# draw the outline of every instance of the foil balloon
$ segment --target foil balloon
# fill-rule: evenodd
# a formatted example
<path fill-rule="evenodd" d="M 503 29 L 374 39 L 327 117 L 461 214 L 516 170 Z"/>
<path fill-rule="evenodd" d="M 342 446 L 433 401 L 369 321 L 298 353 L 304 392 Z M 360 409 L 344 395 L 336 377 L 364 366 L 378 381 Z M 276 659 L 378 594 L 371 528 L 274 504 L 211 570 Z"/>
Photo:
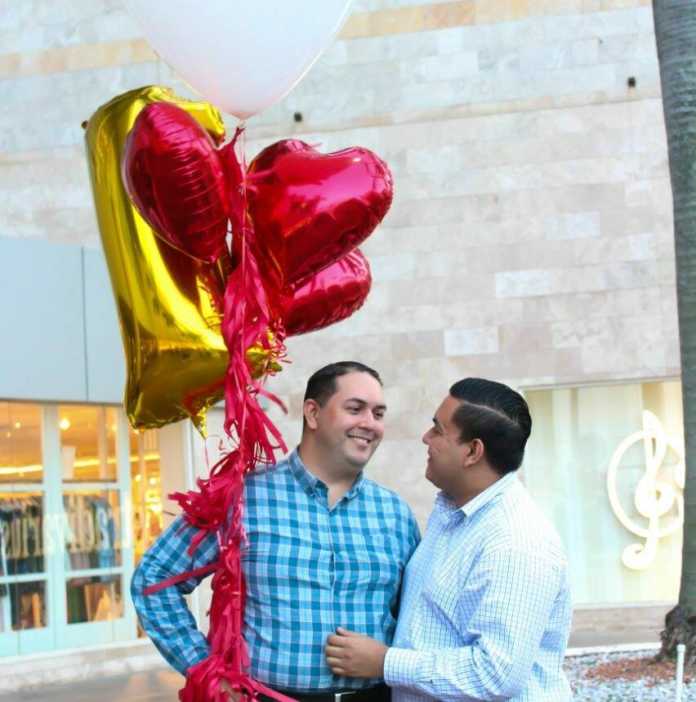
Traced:
<path fill-rule="evenodd" d="M 162 87 L 150 86 L 120 95 L 98 109 L 86 125 L 86 138 L 89 169 L 98 222 L 120 321 L 126 360 L 127 378 L 124 403 L 131 424 L 136 428 L 154 428 L 188 417 L 203 431 L 206 409 L 221 398 L 228 354 L 220 332 L 223 293 L 231 265 L 228 255 L 222 256 L 213 264 L 195 260 L 164 242 L 136 211 L 122 185 L 120 165 L 127 137 L 142 110 L 156 102 L 170 103 L 181 108 L 217 140 L 224 136 L 224 126 L 219 112 L 210 104 L 183 100 Z"/>
<path fill-rule="evenodd" d="M 347 318 L 362 306 L 369 293 L 371 285 L 371 274 L 368 261 L 358 248 L 314 275 L 307 281 L 295 286 L 282 297 L 281 314 L 287 335 L 298 335 L 323 328 Z"/>
<path fill-rule="evenodd" d="M 126 140 L 122 163 L 122 174 L 126 189 L 141 215 L 165 241 L 188 254 L 209 263 L 216 261 L 226 249 L 226 238 L 228 226 L 227 187 L 222 159 L 209 133 L 186 111 L 169 102 L 157 102 L 144 107 L 139 114 Z"/>
<path fill-rule="evenodd" d="M 276 285 L 279 290 L 299 283 L 341 258 L 365 240 L 385 216 L 392 202 L 393 192 L 392 176 L 386 164 L 368 149 L 355 147 L 324 155 L 300 140 L 282 140 L 271 145 L 259 153 L 249 165 L 247 183 L 249 213 L 254 223 L 256 238 L 255 254 L 265 278 Z"/>

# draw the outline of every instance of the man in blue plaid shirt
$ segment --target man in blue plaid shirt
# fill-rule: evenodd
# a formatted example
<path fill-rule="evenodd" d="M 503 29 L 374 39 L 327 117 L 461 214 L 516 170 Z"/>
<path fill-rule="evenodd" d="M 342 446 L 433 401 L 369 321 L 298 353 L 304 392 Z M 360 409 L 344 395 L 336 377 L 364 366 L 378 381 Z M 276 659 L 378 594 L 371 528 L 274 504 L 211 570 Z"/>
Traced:
<path fill-rule="evenodd" d="M 388 646 L 394 635 L 402 573 L 419 539 L 418 527 L 408 506 L 396 494 L 364 477 L 363 470 L 383 437 L 385 406 L 380 376 L 373 369 L 356 362 L 338 362 L 320 369 L 308 381 L 303 408 L 304 422 L 300 447 L 271 469 L 246 477 L 244 526 L 249 543 L 241 558 L 247 586 L 244 632 L 251 660 L 251 674 L 264 684 L 293 698 L 315 702 L 373 702 L 390 699 L 381 675 L 360 678 L 333 675 L 322 654 L 328 636 L 339 627 L 361 631 Z M 131 594 L 142 626 L 168 662 L 181 673 L 208 656 L 209 648 L 183 598 L 198 585 L 199 579 L 191 579 L 147 596 L 142 593 L 148 586 L 217 561 L 219 551 L 216 535 L 206 537 L 191 557 L 186 551 L 196 531 L 178 518 L 145 555 L 132 578 Z"/>
<path fill-rule="evenodd" d="M 526 400 L 504 384 L 471 377 L 453 384 L 423 439 L 429 450 L 425 477 L 441 489 L 423 539 L 407 568 L 396 635 L 392 646 L 343 628 L 327 639 L 326 658 L 336 675 L 384 676 L 395 702 L 514 700 L 518 702 L 568 702 L 572 693 L 561 669 L 571 621 L 566 559 L 556 532 L 531 499 L 515 473 L 521 464 L 532 422 Z"/>

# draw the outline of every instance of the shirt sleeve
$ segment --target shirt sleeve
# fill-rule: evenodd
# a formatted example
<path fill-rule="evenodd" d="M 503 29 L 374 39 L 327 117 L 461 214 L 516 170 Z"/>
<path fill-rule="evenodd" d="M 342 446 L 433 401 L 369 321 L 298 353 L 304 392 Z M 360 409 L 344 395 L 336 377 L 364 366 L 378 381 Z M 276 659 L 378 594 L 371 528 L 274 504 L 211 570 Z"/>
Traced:
<path fill-rule="evenodd" d="M 415 551 L 421 539 L 420 529 L 413 513 L 409 507 L 405 505 L 406 512 L 405 527 L 403 531 L 402 546 L 402 554 L 404 566 L 407 564 Z M 390 606 L 390 610 L 394 618 L 397 618 L 400 609 L 403 585 L 403 577 L 404 573 L 402 571 L 401 575 L 402 579 L 398 589 L 397 595 L 392 602 Z"/>
<path fill-rule="evenodd" d="M 519 695 L 526 686 L 546 627 L 560 589 L 562 574 L 560 566 L 545 558 L 530 553 L 507 550 L 484 555 L 479 565 L 471 573 L 460 594 L 460 601 L 468 597 L 467 610 L 471 611 L 471 597 L 475 602 L 473 616 L 457 623 L 459 637 L 473 642 L 460 647 L 417 650 L 389 648 L 385 660 L 384 678 L 388 685 L 407 689 L 442 701 L 503 700 Z"/>
<path fill-rule="evenodd" d="M 134 572 L 131 584 L 131 596 L 142 627 L 169 664 L 178 671 L 185 675 L 188 668 L 206 658 L 209 653 L 209 645 L 204 635 L 200 632 L 184 598 L 185 594 L 191 593 L 203 578 L 192 578 L 149 595 L 143 594 L 145 589 L 166 579 L 207 565 L 216 561 L 219 553 L 216 534 L 207 534 L 192 555 L 187 554 L 192 539 L 198 530 L 190 526 L 180 517 L 163 533 L 146 553 Z"/>
<path fill-rule="evenodd" d="M 407 560 L 408 561 L 415 551 L 421 539 L 420 529 L 414 515 L 410 509 L 409 510 L 408 546 Z"/>

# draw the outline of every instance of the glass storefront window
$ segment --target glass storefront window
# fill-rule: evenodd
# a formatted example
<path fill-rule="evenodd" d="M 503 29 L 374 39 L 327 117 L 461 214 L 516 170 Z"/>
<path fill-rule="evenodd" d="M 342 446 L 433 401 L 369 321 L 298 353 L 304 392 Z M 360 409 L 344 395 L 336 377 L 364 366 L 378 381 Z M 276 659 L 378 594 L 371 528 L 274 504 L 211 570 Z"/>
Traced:
<path fill-rule="evenodd" d="M 42 581 L 35 581 L 0 585 L 0 633 L 46 627 L 47 622 L 46 615 L 46 583 Z"/>
<path fill-rule="evenodd" d="M 13 483 L 42 482 L 43 476 L 41 429 L 41 408 L 36 405 L 0 401 L 0 483 Z"/>
<path fill-rule="evenodd" d="M 160 457 L 157 431 L 150 430 L 143 432 L 130 431 L 131 487 L 132 493 L 135 560 L 136 564 L 163 529 L 162 498 L 160 471 Z"/>
<path fill-rule="evenodd" d="M 529 490 L 557 528 L 567 549 L 572 592 L 575 603 L 621 603 L 656 601 L 672 602 L 677 600 L 681 554 L 684 474 L 681 384 L 677 380 L 604 386 L 550 389 L 525 391 L 534 423 L 521 474 Z"/>
<path fill-rule="evenodd" d="M 67 581 L 66 586 L 67 608 L 67 618 L 69 624 L 88 622 L 109 621 L 123 617 L 123 606 L 120 576 L 94 576 L 85 578 L 74 578 Z"/>
<path fill-rule="evenodd" d="M 116 456 L 117 410 L 112 407 L 69 405 L 60 405 L 59 410 L 59 424 L 61 443 L 61 454 L 64 482 L 107 481 L 115 481 L 117 476 Z"/>
<path fill-rule="evenodd" d="M 0 576 L 12 576 L 44 572 L 43 523 L 44 508 L 42 494 L 38 492 L 17 493 L 9 492 L 0 492 Z"/>
<path fill-rule="evenodd" d="M 117 490 L 108 490 L 98 491 L 77 489 L 64 492 L 63 501 L 66 522 L 65 537 L 66 552 L 65 557 L 65 567 L 69 570 L 85 570 L 99 568 L 113 568 L 121 565 L 121 521 L 119 503 L 119 494 Z"/>
<path fill-rule="evenodd" d="M 34 404 L 0 401 L 0 657 L 64 648 L 91 646 L 132 639 L 139 634 L 136 618 L 127 597 L 127 585 L 133 569 L 134 556 L 140 557 L 162 530 L 162 505 L 158 431 L 130 432 L 120 407 L 68 404 Z"/>

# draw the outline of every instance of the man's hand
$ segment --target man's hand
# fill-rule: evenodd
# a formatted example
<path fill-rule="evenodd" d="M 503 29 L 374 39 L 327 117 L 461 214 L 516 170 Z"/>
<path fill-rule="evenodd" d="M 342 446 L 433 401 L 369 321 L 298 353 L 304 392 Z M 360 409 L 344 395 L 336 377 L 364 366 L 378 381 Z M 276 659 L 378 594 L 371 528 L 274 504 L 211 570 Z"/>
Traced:
<path fill-rule="evenodd" d="M 378 641 L 366 636 L 339 627 L 336 634 L 328 636 L 325 652 L 327 662 L 334 675 L 362 678 L 383 678 L 384 660 L 388 647 Z"/>

